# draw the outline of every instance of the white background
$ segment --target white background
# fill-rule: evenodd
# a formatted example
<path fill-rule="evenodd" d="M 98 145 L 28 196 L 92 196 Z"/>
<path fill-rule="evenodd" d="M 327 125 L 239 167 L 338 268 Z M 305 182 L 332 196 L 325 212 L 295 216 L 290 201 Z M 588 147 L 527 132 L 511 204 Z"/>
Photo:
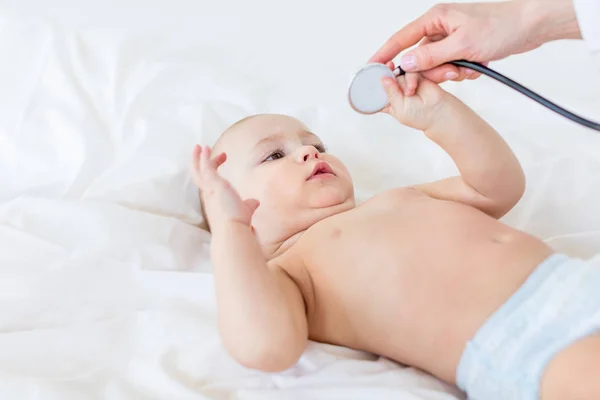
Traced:
<path fill-rule="evenodd" d="M 348 164 L 361 200 L 389 187 L 437 179 L 457 172 L 449 157 L 417 132 L 401 126 L 385 115 L 364 116 L 354 113 L 346 103 L 346 89 L 351 77 L 391 33 L 432 6 L 432 1 L 319 2 L 231 1 L 5 1 L 0 1 L 0 347 L 0 399 L 49 399 L 348 398 L 448 399 L 449 388 L 419 372 L 369 355 L 312 343 L 296 369 L 273 376 L 245 370 L 230 360 L 219 345 L 209 253 L 209 235 L 202 230 L 196 195 L 186 173 L 193 143 L 212 143 L 225 127 L 246 115 L 259 112 L 282 112 L 302 119 Z M 550 242 L 557 250 L 585 258 L 600 250 L 600 135 L 563 119 L 488 77 L 475 81 L 444 85 L 489 121 L 506 138 L 523 164 L 528 180 L 526 195 L 504 221 Z M 583 42 L 556 42 L 529 53 L 490 64 L 494 68 L 569 109 L 600 121 L 600 65 L 590 57 Z"/>

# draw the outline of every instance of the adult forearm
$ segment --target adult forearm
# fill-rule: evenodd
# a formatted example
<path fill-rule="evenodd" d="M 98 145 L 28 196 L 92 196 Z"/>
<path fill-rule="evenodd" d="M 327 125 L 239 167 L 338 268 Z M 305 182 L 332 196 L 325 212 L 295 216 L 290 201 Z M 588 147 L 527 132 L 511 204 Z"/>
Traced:
<path fill-rule="evenodd" d="M 572 0 L 516 0 L 521 3 L 522 11 L 522 20 L 527 24 L 529 33 L 532 39 L 540 45 L 551 41 L 563 39 L 581 39 L 581 34 L 580 29 Z"/>

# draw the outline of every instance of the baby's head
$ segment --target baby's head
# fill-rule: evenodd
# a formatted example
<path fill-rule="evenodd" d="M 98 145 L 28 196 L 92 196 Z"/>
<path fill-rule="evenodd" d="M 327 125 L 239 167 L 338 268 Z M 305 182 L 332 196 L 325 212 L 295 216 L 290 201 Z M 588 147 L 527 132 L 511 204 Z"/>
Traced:
<path fill-rule="evenodd" d="M 253 198 L 259 201 L 260 205 L 253 216 L 252 225 L 261 244 L 271 244 L 284 240 L 329 216 L 354 208 L 354 189 L 349 172 L 340 160 L 326 152 L 321 140 L 299 121 L 289 116 L 273 114 L 251 116 L 239 121 L 227 129 L 213 146 L 212 152 L 214 156 L 224 152 L 227 156 L 227 161 L 217 169 L 219 174 L 231 183 L 243 199 Z"/>

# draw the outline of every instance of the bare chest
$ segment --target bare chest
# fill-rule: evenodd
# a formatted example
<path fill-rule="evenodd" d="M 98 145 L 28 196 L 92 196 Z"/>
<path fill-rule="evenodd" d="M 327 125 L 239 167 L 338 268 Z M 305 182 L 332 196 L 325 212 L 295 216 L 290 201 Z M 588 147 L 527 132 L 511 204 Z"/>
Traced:
<path fill-rule="evenodd" d="M 330 218 L 317 224 L 307 231 L 298 244 L 305 263 L 313 274 L 323 277 L 330 276 L 351 275 L 359 279 L 367 278 L 373 273 L 385 276 L 386 269 L 396 272 L 406 269 L 412 270 L 415 265 L 435 265 L 446 264 L 450 261 L 449 256 L 460 251 L 465 245 L 497 237 L 500 232 L 510 230 L 494 219 L 472 208 L 455 203 L 435 200 L 409 188 L 386 193 L 367 202 L 353 210 Z"/>
<path fill-rule="evenodd" d="M 352 211 L 328 219 L 312 227 L 299 241 L 296 250 L 306 271 L 301 284 L 306 301 L 310 335 L 313 340 L 342 345 L 373 352 L 418 366 L 420 357 L 439 348 L 449 349 L 448 336 L 453 337 L 455 359 L 458 355 L 463 343 L 490 311 L 499 305 L 524 278 L 529 269 L 518 262 L 531 248 L 519 234 L 494 219 L 468 207 L 448 202 L 441 202 L 416 193 L 400 192 L 366 203 Z M 510 271 L 502 269 L 503 264 L 512 266 Z M 494 282 L 494 287 L 489 287 L 489 282 Z M 479 296 L 482 300 L 474 303 Z"/>

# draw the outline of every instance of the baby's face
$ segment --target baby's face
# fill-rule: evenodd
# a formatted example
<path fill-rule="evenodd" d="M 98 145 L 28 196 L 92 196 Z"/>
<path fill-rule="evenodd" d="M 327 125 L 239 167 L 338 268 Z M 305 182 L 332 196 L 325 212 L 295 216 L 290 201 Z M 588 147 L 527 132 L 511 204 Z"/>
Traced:
<path fill-rule="evenodd" d="M 249 119 L 231 128 L 221 139 L 213 151 L 215 155 L 222 152 L 227 153 L 227 160 L 219 169 L 219 173 L 233 185 L 243 199 L 253 198 L 261 201 L 251 223 L 261 241 L 278 240 L 275 236 L 290 235 L 303 230 L 322 219 L 354 207 L 354 191 L 352 181 L 348 171 L 340 160 L 326 152 L 320 139 L 298 120 L 284 115 L 260 115 Z"/>

